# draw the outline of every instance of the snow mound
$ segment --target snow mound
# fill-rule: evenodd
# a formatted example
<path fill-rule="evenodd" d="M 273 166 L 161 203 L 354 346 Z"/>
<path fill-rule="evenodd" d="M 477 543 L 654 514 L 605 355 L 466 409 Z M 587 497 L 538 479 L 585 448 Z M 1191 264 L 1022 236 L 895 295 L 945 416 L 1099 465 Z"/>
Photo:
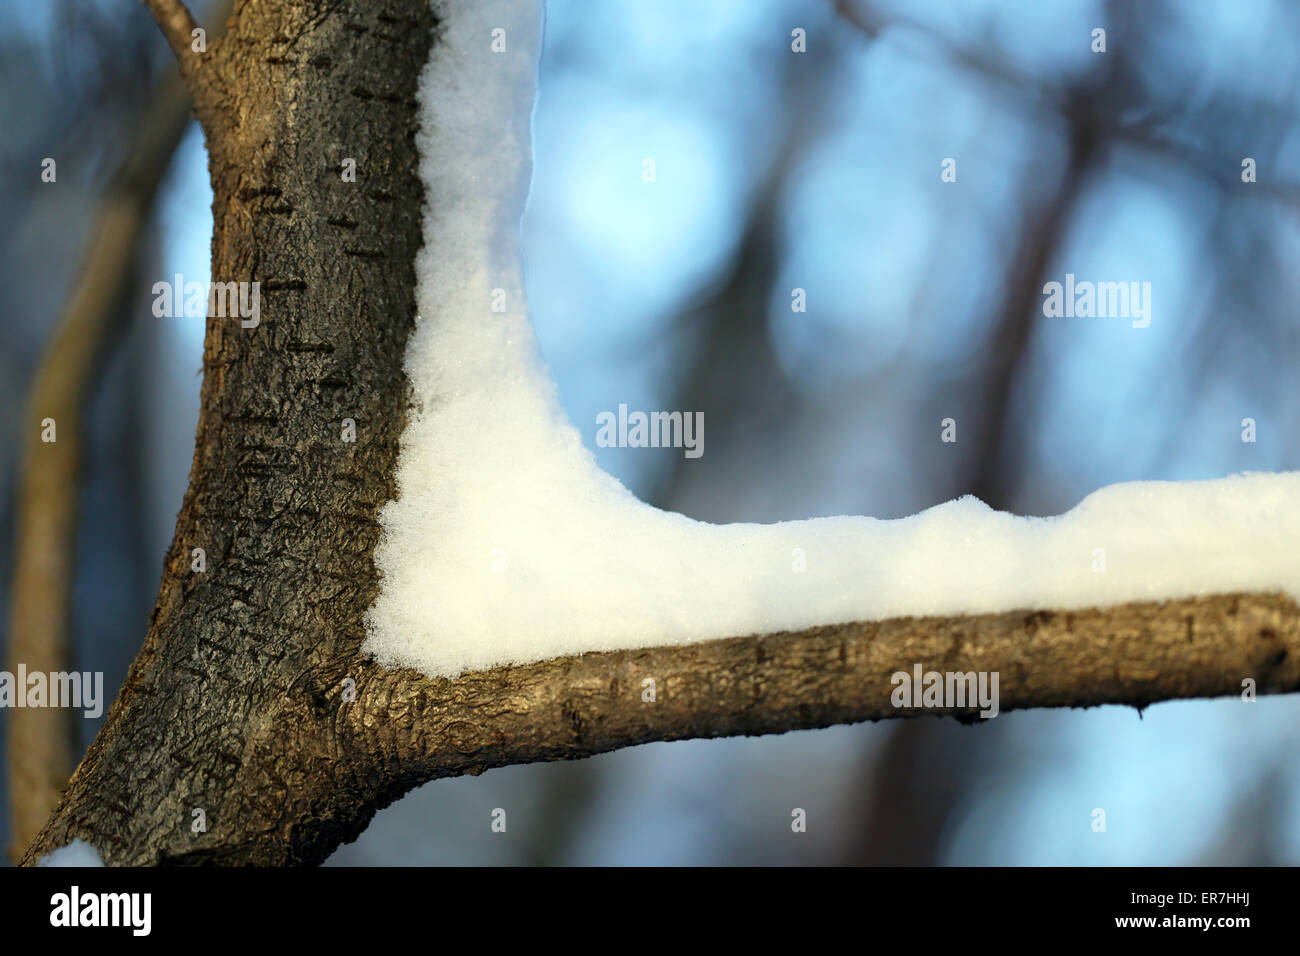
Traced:
<path fill-rule="evenodd" d="M 518 231 L 531 173 L 530 122 L 542 29 L 536 0 L 488 0 L 441 9 L 441 39 L 422 78 L 420 155 L 426 198 L 424 246 L 417 260 L 419 317 L 405 359 L 416 405 L 402 438 L 397 474 L 399 496 L 381 511 L 383 535 L 375 556 L 383 587 L 368 615 L 366 650 L 387 666 L 410 666 L 432 677 L 595 650 L 628 649 L 898 616 L 1082 607 L 1240 590 L 1300 592 L 1300 473 L 1252 474 L 1213 481 L 1131 483 L 1100 489 L 1061 517 L 1027 518 L 996 512 L 974 498 L 962 498 L 899 520 L 839 517 L 773 524 L 710 525 L 649 507 L 600 469 L 562 409 L 527 313 Z"/>

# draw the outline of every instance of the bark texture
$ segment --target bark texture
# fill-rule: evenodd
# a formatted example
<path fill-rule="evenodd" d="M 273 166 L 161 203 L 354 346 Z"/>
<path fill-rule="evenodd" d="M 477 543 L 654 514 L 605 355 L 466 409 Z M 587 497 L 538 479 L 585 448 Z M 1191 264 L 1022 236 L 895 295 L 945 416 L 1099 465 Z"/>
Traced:
<path fill-rule="evenodd" d="M 25 861 L 81 836 L 100 849 L 110 864 L 314 864 L 361 831 L 375 811 L 423 781 L 512 763 L 578 757 L 654 740 L 764 733 L 911 714 L 891 707 L 891 675 L 900 669 L 999 670 L 1002 708 L 1126 703 L 1240 693 L 1242 678 L 1253 677 L 1263 692 L 1300 690 L 1300 620 L 1295 603 L 1281 596 L 1237 595 L 1067 613 L 1016 613 L 943 619 L 906 619 L 628 652 L 598 653 L 438 680 L 381 668 L 360 656 L 364 614 L 375 593 L 376 513 L 394 492 L 392 474 L 407 401 L 401 353 L 413 320 L 413 257 L 419 242 L 419 185 L 413 141 L 416 79 L 429 51 L 434 17 L 421 0 L 246 0 L 203 68 L 202 83 L 228 91 L 207 120 L 214 198 L 213 279 L 262 282 L 261 325 L 250 330 L 229 319 L 208 320 L 201 416 L 191 479 L 145 644 L 108 719 Z M 357 183 L 342 181 L 341 161 L 356 158 Z M 207 571 L 190 570 L 194 548 L 206 550 Z M 346 418 L 356 422 L 356 442 L 341 440 Z"/>
<path fill-rule="evenodd" d="M 407 398 L 401 356 L 414 314 L 413 258 L 420 240 L 420 196 L 414 141 L 416 84 L 433 35 L 433 15 L 423 2 L 261 0 L 239 3 L 227 32 L 200 59 L 195 104 L 208 142 L 214 198 L 213 281 L 260 282 L 260 324 L 251 329 L 228 317 L 208 319 L 200 418 L 191 477 L 147 638 L 105 725 L 72 780 L 62 806 L 35 846 L 58 846 L 74 831 L 87 835 L 113 863 L 232 858 L 261 862 L 314 858 L 285 795 L 319 791 L 320 776 L 349 775 L 320 724 L 325 700 L 356 657 L 376 582 L 370 556 L 377 534 L 376 511 L 393 494 L 392 471 Z M 249 854 L 228 843 L 233 832 L 251 827 L 254 842 L 284 842 L 283 852 Z M 229 786 L 256 765 L 276 783 L 256 797 Z M 206 572 L 191 570 L 195 548 L 205 550 Z M 343 181 L 344 159 L 356 160 L 356 182 Z M 193 833 L 196 809 L 206 818 L 207 833 Z M 356 442 L 343 441 L 346 419 L 355 422 Z"/>

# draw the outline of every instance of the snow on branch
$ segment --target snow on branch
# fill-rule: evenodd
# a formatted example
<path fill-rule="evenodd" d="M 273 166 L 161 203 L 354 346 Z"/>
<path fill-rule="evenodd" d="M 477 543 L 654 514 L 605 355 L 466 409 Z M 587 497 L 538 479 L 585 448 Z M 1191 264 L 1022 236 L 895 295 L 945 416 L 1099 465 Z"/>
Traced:
<path fill-rule="evenodd" d="M 531 170 L 529 125 L 542 32 L 536 0 L 452 4 L 442 11 L 441 42 L 421 81 L 421 171 L 427 193 L 424 247 L 417 261 L 419 319 L 404 359 L 417 404 L 403 435 L 397 473 L 399 496 L 382 511 L 383 539 L 375 554 L 383 588 L 369 614 L 366 649 L 387 666 L 409 666 L 433 677 L 588 652 L 662 646 L 891 618 L 1082 608 L 1244 591 L 1300 593 L 1300 473 L 1242 475 L 1215 481 L 1130 483 L 1101 489 L 1059 518 L 1025 518 L 997 512 L 969 496 L 897 521 L 841 516 L 775 524 L 710 525 L 647 506 L 599 468 L 560 405 L 528 315 L 518 233 Z"/>
<path fill-rule="evenodd" d="M 354 205 L 385 257 L 367 260 L 365 282 L 350 270 L 300 291 L 307 304 L 279 312 L 283 333 L 331 340 L 337 367 L 349 369 L 347 413 L 373 421 L 372 442 L 250 484 L 237 428 L 200 428 L 195 466 L 144 647 L 98 737 L 22 861 L 28 864 L 80 837 L 115 865 L 318 863 L 402 791 L 430 779 L 537 760 L 576 757 L 654 740 L 763 733 L 917 713 L 892 699 L 898 671 L 998 672 L 1000 710 L 1300 690 L 1300 610 L 1284 594 L 1207 594 L 1228 588 L 1295 591 L 1296 475 L 1252 476 L 1219 482 L 1106 488 L 1062 519 L 1016 519 L 963 500 L 897 522 L 849 518 L 771 525 L 710 526 L 648 508 L 597 468 L 561 410 L 525 308 L 516 229 L 528 182 L 528 119 L 540 33 L 534 0 L 407 0 L 410 31 L 394 31 L 367 0 L 341 0 L 297 35 L 303 57 L 287 64 L 245 54 L 217 60 L 206 83 L 240 95 L 252 122 L 228 131 L 235 147 L 255 143 L 305 222 L 337 212 L 318 187 L 320 146 L 334 138 L 341 102 L 353 106 L 354 70 L 392 75 L 394 100 L 373 99 L 366 127 L 395 158 L 372 173 L 389 195 L 415 201 L 405 110 L 426 52 L 420 154 L 428 204 L 417 291 L 421 315 L 404 356 L 415 403 L 396 463 L 395 434 L 406 383 L 397 369 L 409 302 L 405 268 L 417 243 L 415 218 Z M 241 422 L 272 375 L 298 383 L 278 427 L 285 448 L 318 447 L 315 372 L 284 366 L 280 339 L 227 337 L 210 324 L 203 420 Z M 241 275 L 262 241 L 250 216 L 233 215 L 214 247 L 214 273 Z M 309 21 L 297 0 L 239 4 L 250 39 L 271 24 Z M 286 229 L 279 257 L 306 269 L 338 247 L 307 229 Z M 337 78 L 284 114 L 283 87 L 324 61 L 349 65 Z M 191 588 L 187 550 L 196 532 L 238 546 Z M 372 555 L 384 577 L 363 649 L 361 613 L 376 584 L 369 536 L 394 472 L 400 493 L 382 514 L 383 545 Z M 220 149 L 211 161 L 218 208 L 234 206 L 231 189 L 249 173 Z M 358 336 L 336 304 L 346 298 L 394 328 Z M 208 804 L 210 828 L 198 834 L 189 825 L 196 793 Z M 1064 610 L 1071 601 L 1132 601 L 1098 609 Z M 996 609 L 1029 597 L 1038 610 Z M 788 549 L 798 544 L 807 562 L 799 572 Z"/>

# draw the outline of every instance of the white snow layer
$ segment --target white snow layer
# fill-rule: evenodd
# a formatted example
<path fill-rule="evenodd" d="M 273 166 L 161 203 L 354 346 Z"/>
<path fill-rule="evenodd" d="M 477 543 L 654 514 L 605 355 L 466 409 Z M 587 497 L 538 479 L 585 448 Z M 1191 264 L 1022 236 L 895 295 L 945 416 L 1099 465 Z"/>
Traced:
<path fill-rule="evenodd" d="M 37 867 L 105 867 L 103 861 L 96 849 L 88 843 L 80 839 L 75 839 L 72 843 L 51 852 L 38 860 Z"/>
<path fill-rule="evenodd" d="M 628 649 L 887 617 L 1093 606 L 1239 590 L 1300 592 L 1300 472 L 1246 475 L 1213 481 L 1128 483 L 1100 489 L 1061 517 L 1022 519 L 965 497 L 899 520 L 841 517 L 779 523 L 712 525 L 648 507 L 600 469 L 562 409 L 527 314 L 518 228 L 531 174 L 530 124 L 542 15 L 535 0 L 488 0 L 441 5 L 442 37 L 422 77 L 420 155 L 426 198 L 423 248 L 417 261 L 419 318 L 405 356 L 416 407 L 403 435 L 397 475 L 400 496 L 382 510 L 383 539 L 375 554 L 383 586 L 368 616 L 367 650 L 386 666 L 411 666 L 433 677 L 596 650 Z M 507 312 L 492 312 L 493 290 L 505 290 Z M 505 29 L 506 52 L 492 52 L 493 30 Z"/>

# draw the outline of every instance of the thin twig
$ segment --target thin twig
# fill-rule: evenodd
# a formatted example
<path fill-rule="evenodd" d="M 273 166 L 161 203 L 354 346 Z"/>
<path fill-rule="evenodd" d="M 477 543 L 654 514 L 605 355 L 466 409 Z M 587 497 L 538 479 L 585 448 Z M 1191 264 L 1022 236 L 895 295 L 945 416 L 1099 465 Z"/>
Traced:
<path fill-rule="evenodd" d="M 198 25 L 182 0 L 142 0 L 159 26 L 177 59 L 181 75 L 192 92 L 195 86 L 193 79 L 201 68 L 201 61 L 193 49 L 194 33 Z"/>
<path fill-rule="evenodd" d="M 201 29 L 182 0 L 141 0 L 153 16 L 176 58 L 181 77 L 184 81 L 193 102 L 195 114 L 211 147 L 214 139 L 222 136 L 224 129 L 224 116 L 220 107 L 223 99 L 218 72 L 215 68 L 208 68 L 207 64 L 217 38 L 213 37 L 196 44 L 196 33 Z M 220 0 L 208 14 L 214 22 L 224 24 L 231 12 L 232 0 Z"/>

